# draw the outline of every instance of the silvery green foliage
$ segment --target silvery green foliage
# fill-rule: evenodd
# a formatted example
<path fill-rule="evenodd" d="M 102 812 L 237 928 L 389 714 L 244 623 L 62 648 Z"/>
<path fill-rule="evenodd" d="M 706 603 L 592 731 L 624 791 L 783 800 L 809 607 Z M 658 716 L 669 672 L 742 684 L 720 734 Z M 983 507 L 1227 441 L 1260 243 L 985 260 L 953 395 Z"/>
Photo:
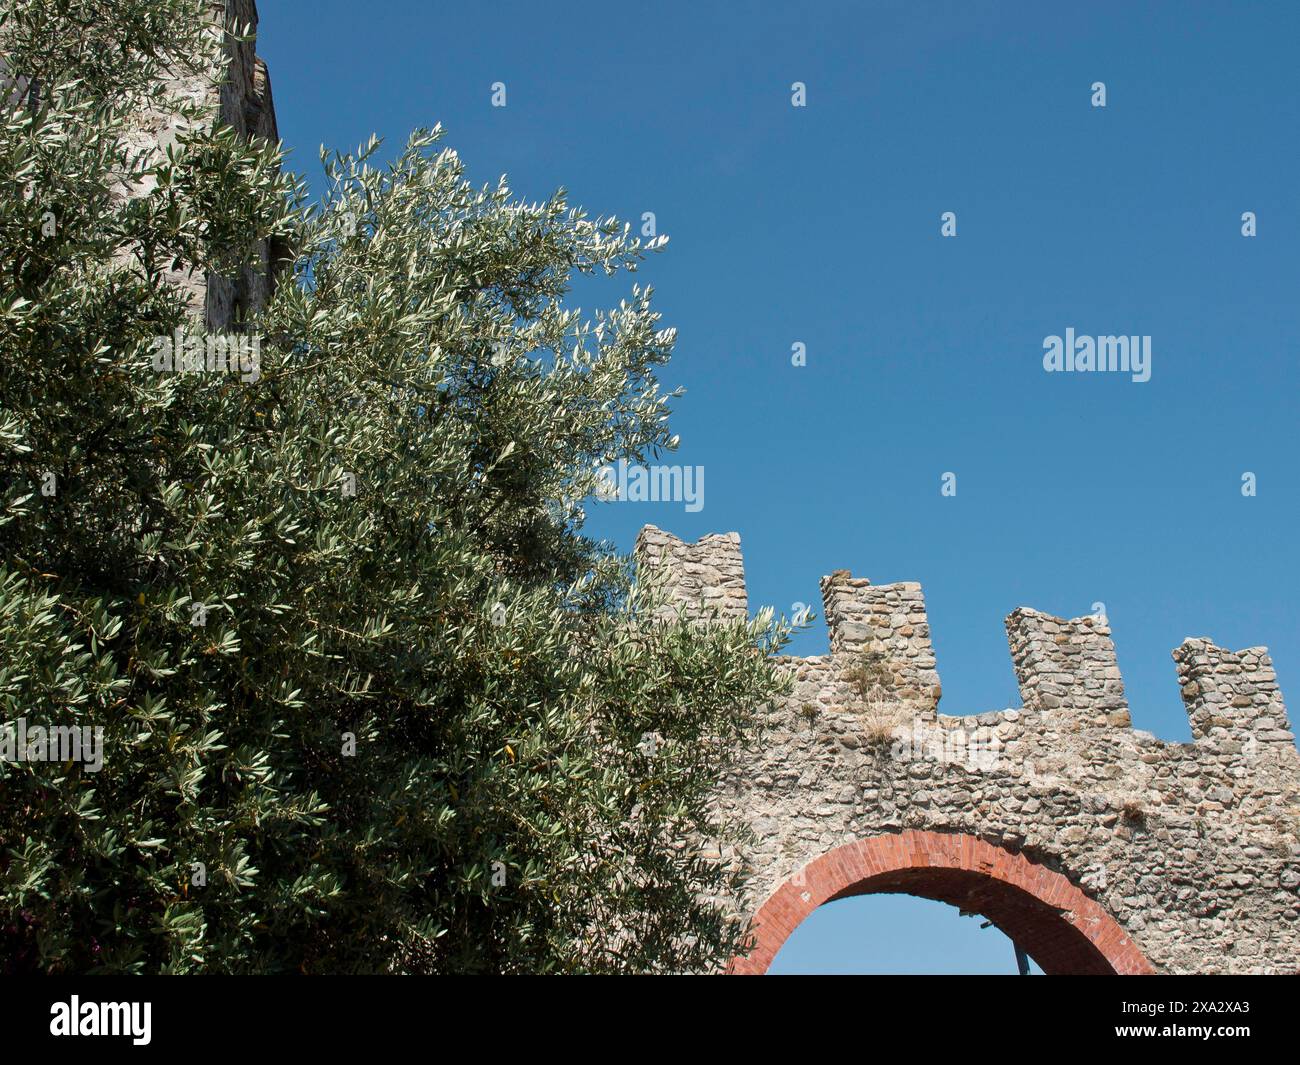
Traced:
<path fill-rule="evenodd" d="M 91 776 L 76 764 L 0 763 L 0 955 L 7 970 L 59 972 L 645 971 L 717 968 L 738 947 L 744 933 L 712 899 L 735 895 L 734 873 L 707 855 L 739 840 L 707 810 L 717 776 L 749 742 L 778 683 L 767 655 L 786 635 L 769 617 L 700 631 L 656 619 L 657 590 L 632 583 L 626 561 L 581 535 L 581 506 L 603 461 L 644 458 L 672 444 L 656 373 L 673 346 L 644 289 L 626 285 L 618 308 L 586 317 L 566 305 L 574 274 L 631 271 L 645 251 L 618 223 L 583 218 L 559 198 L 529 206 L 500 185 L 476 190 L 435 132 L 417 134 L 392 165 L 335 156 L 325 203 L 308 212 L 297 181 L 279 174 L 277 149 L 197 124 L 163 157 L 138 154 L 124 135 L 165 73 L 214 62 L 197 0 L 122 0 L 109 5 L 24 0 L 5 18 L 11 63 L 40 76 L 42 103 L 7 106 L 0 139 L 0 575 L 0 719 L 104 726 L 103 769 Z M 260 378 L 156 373 L 149 346 L 187 322 L 186 274 L 235 270 L 268 237 L 298 248 L 295 269 L 251 327 L 262 337 Z M 113 65 L 69 42 L 92 11 L 123 53 Z M 40 232 L 45 209 L 59 220 L 55 237 Z M 41 495 L 42 474 L 57 473 L 57 494 Z"/>

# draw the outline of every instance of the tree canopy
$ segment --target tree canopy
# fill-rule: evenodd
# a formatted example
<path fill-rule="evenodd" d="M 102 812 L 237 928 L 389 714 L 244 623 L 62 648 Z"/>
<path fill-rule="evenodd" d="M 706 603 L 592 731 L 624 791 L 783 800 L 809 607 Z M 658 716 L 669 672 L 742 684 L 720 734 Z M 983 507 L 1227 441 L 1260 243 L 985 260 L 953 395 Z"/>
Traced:
<path fill-rule="evenodd" d="M 220 38 L 205 31 L 200 0 L 18 0 L 0 21 L 8 67 L 40 91 L 8 93 L 0 123 L 0 724 L 103 730 L 102 767 L 75 760 L 0 760 L 0 964 L 14 972 L 604 972 L 715 969 L 740 947 L 746 930 L 730 911 L 740 864 L 715 857 L 743 840 L 710 812 L 709 798 L 782 685 L 770 657 L 788 631 L 765 611 L 752 621 L 695 628 L 661 616 L 659 591 L 609 546 L 583 535 L 584 506 L 609 461 L 644 462 L 676 446 L 657 375 L 673 351 L 647 286 L 625 285 L 618 306 L 586 314 L 569 302 L 575 274 L 623 276 L 663 243 L 641 244 L 624 224 L 571 209 L 563 192 L 530 204 L 503 182 L 476 188 L 438 130 L 420 131 L 387 163 L 376 141 L 355 155 L 329 155 L 320 200 L 281 167 L 280 146 L 243 139 L 200 114 L 167 152 L 139 150 L 140 114 L 164 105 L 168 72 L 220 68 Z M 270 301 L 222 334 L 241 373 L 180 357 L 203 338 L 184 278 L 230 275 L 268 238 L 295 251 Z"/>

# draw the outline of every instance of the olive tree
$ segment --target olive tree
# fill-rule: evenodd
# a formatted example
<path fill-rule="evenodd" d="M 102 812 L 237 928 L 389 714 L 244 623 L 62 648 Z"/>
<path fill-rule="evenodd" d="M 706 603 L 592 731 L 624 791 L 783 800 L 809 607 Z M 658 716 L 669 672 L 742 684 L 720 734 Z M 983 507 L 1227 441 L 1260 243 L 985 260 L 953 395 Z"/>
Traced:
<path fill-rule="evenodd" d="M 711 811 L 709 796 L 761 727 L 763 709 L 783 686 L 770 658 L 789 630 L 773 617 L 692 627 L 664 613 L 662 592 L 609 546 L 583 535 L 584 509 L 608 461 L 645 462 L 676 446 L 658 377 L 673 349 L 646 287 L 620 281 L 663 241 L 642 245 L 623 224 L 572 210 L 562 192 L 532 204 L 501 183 L 476 188 L 438 130 L 420 131 L 386 164 L 379 145 L 324 159 L 328 181 L 317 203 L 280 166 L 279 148 L 197 121 L 167 153 L 136 151 L 131 136 L 171 70 L 221 68 L 197 0 L 21 0 L 0 24 L 9 64 L 40 92 L 9 92 L 0 124 L 0 724 L 31 747 L 0 763 L 0 952 L 7 970 L 57 972 L 600 972 L 714 970 L 743 946 L 746 930 L 729 908 L 743 865 L 727 858 L 744 839 Z M 295 251 L 269 301 L 215 338 L 203 336 L 184 278 L 240 270 L 268 238 Z M 571 304 L 574 278 L 586 273 L 622 289 L 618 305 L 586 314 Z M 32 728 L 87 737 L 79 757 L 31 744 Z M 76 36 L 92 13 L 101 46 Z"/>

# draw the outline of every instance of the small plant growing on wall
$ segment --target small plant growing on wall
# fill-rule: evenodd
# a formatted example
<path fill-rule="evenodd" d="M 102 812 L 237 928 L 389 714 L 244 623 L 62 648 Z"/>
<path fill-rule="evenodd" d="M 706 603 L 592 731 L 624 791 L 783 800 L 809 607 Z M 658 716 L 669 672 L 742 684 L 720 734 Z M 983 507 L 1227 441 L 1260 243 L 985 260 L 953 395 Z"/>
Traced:
<path fill-rule="evenodd" d="M 885 655 L 876 651 L 863 652 L 857 661 L 845 671 L 844 678 L 848 685 L 862 724 L 861 736 L 867 747 L 879 750 L 888 748 L 894 740 L 894 731 L 905 714 L 902 708 L 911 701 L 899 692 Z"/>
<path fill-rule="evenodd" d="M 886 658 L 882 653 L 874 651 L 863 652 L 858 662 L 846 671 L 845 677 L 854 693 L 862 700 L 870 699 L 874 693 L 886 691 L 894 686 L 892 677 L 889 671 Z"/>
<path fill-rule="evenodd" d="M 898 701 L 889 697 L 882 688 L 876 688 L 863 702 L 862 707 L 863 739 L 867 746 L 879 750 L 889 749 L 894 740 L 894 732 L 899 723 L 898 708 Z"/>

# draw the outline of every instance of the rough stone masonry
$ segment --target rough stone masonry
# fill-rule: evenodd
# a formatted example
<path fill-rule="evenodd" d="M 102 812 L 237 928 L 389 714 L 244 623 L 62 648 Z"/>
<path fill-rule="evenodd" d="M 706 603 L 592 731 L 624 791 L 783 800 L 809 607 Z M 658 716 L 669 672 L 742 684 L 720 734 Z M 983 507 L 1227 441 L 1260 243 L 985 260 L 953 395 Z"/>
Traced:
<path fill-rule="evenodd" d="M 745 854 L 726 856 L 749 866 L 751 887 L 735 906 L 755 920 L 755 949 L 733 963 L 733 972 L 763 972 L 790 931 L 820 902 L 866 891 L 903 891 L 949 902 L 992 919 L 1049 972 L 1295 973 L 1300 966 L 1300 759 L 1267 649 L 1226 650 L 1207 639 L 1188 639 L 1172 653 L 1193 736 L 1192 743 L 1167 742 L 1133 729 L 1107 622 L 1099 618 L 1061 619 L 1021 607 L 1005 623 L 1024 706 L 969 718 L 937 713 L 941 692 L 921 588 L 915 583 L 876 585 L 840 570 L 821 581 L 831 654 L 780 660 L 794 674 L 794 694 L 772 710 L 762 742 L 719 788 L 717 808 L 751 827 L 757 841 Z M 648 525 L 636 540 L 635 557 L 666 580 L 678 610 L 697 623 L 745 618 L 747 606 L 739 535 L 708 536 L 693 545 Z"/>
<path fill-rule="evenodd" d="M 255 54 L 253 35 L 244 35 L 244 29 L 256 30 L 258 16 L 255 0 L 205 0 L 212 35 L 220 38 L 227 65 L 219 85 L 214 84 L 216 71 L 174 74 L 165 85 L 168 95 L 177 100 L 201 105 L 208 122 L 230 126 L 243 136 L 279 141 L 269 76 L 265 63 Z M 230 278 L 211 274 L 200 277 L 178 276 L 174 278 L 189 291 L 191 311 L 209 331 L 240 330 L 247 315 L 265 306 L 288 251 L 264 240 L 258 246 L 260 263 Z M 177 109 L 151 110 L 140 115 L 129 137 L 130 147 L 160 156 L 177 141 L 182 122 Z M 124 190 L 126 196 L 144 195 L 151 191 L 148 185 Z"/>

